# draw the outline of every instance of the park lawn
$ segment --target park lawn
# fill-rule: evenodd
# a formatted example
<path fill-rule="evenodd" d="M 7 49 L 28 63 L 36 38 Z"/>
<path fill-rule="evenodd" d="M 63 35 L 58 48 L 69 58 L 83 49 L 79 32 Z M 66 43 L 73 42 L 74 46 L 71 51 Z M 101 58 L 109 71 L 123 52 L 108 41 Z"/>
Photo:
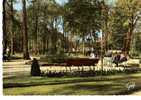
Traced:
<path fill-rule="evenodd" d="M 76 77 L 68 78 L 70 77 L 57 78 L 39 77 L 27 77 L 27 76 L 11 78 L 3 79 L 3 87 L 4 85 L 3 94 L 6 95 L 118 95 L 129 94 L 140 89 L 141 89 L 141 73 L 137 73 L 133 74 L 123 74 L 107 76 L 86 77 Z M 130 82 L 134 82 L 135 83 L 135 87 L 129 90 L 128 89 L 126 84 Z"/>

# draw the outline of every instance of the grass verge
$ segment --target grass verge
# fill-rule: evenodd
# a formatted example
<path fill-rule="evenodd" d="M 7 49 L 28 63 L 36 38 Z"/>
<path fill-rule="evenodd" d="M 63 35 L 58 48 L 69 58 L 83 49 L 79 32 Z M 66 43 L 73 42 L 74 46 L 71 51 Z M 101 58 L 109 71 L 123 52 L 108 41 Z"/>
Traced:
<path fill-rule="evenodd" d="M 116 75 L 104 76 L 86 77 L 69 77 L 57 78 L 39 77 L 32 77 L 28 76 L 9 78 L 3 79 L 3 87 L 4 87 L 3 91 L 4 95 L 124 95 L 129 94 L 137 90 L 141 89 L 141 73 L 136 73 L 134 74 L 124 74 Z M 135 83 L 135 87 L 128 89 L 128 88 L 127 84 L 131 82 L 134 83 Z"/>

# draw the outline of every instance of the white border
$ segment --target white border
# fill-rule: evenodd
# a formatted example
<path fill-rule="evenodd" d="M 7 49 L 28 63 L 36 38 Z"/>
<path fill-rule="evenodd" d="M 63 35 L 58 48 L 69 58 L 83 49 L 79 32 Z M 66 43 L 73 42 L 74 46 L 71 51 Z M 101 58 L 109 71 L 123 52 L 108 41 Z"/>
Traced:
<path fill-rule="evenodd" d="M 1 1 L 0 4 L 0 94 L 1 96 L 3 92 L 2 88 L 3 84 L 2 77 L 2 50 L 3 52 L 2 47 L 2 38 L 3 40 L 2 32 L 3 34 L 2 29 L 2 11 L 3 11 L 2 7 L 3 9 L 2 4 L 2 0 L 0 0 Z"/>
<path fill-rule="evenodd" d="M 138 100 L 141 100 L 140 97 L 141 99 L 141 96 L 136 97 L 138 96 L 15 96 L 17 97 L 13 96 L 4 96 L 0 99 L 2 100 L 5 99 L 3 100 L 8 99 L 12 99 L 16 100 L 14 99 L 20 100 L 18 99 L 23 99 L 25 100 L 27 97 L 27 99 L 31 99 L 34 98 L 34 100 L 44 99 L 53 100 L 67 100 L 65 99 L 69 100 L 68 99 L 72 100 L 76 99 L 77 100 L 86 100 L 91 99 L 100 100 L 98 99 L 105 100 L 107 98 L 109 100 L 109 99 L 113 100 L 117 99 L 118 100 L 122 99 L 125 100 L 134 100 L 132 99 L 136 100 L 134 99 Z M 3 9 L 2 4 L 2 0 L 0 0 L 0 93 L 1 97 L 3 94 L 2 85 L 3 85 L 2 78 L 2 71 L 3 73 L 2 68 L 2 40 L 3 39 L 2 35 L 3 37 L 2 32 L 3 34 L 2 29 L 2 7 Z"/>

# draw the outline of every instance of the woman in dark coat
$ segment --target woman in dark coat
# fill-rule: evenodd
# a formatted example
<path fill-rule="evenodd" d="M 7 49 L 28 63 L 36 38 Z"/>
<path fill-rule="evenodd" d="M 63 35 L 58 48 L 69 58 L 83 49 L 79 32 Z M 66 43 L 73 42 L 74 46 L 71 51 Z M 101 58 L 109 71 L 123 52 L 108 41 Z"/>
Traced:
<path fill-rule="evenodd" d="M 37 59 L 34 58 L 32 62 L 31 69 L 31 76 L 40 76 L 41 72 L 39 64 L 37 60 Z"/>

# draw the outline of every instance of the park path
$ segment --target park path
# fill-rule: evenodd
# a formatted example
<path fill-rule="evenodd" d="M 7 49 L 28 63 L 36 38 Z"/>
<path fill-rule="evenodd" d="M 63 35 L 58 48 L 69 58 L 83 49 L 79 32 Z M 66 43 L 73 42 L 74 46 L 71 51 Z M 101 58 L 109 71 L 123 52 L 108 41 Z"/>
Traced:
<path fill-rule="evenodd" d="M 19 60 L 13 60 L 9 62 L 3 62 L 3 78 L 13 77 L 17 76 L 16 77 L 23 75 L 21 76 L 25 75 L 29 75 L 30 69 L 30 65 L 25 65 L 25 62 L 29 61 L 27 60 L 17 59 Z"/>
<path fill-rule="evenodd" d="M 27 64 L 25 64 L 31 61 L 29 60 L 17 59 L 19 60 L 12 60 L 7 62 L 3 62 L 3 78 L 7 78 L 18 77 L 29 76 L 30 74 L 31 67 L 31 63 Z M 61 70 L 59 69 L 65 70 L 65 68 L 63 67 L 56 67 L 54 66 L 50 68 L 49 66 L 40 66 L 40 68 L 42 71 L 45 70 L 49 69 L 52 70 Z"/>
<path fill-rule="evenodd" d="M 135 92 L 130 95 L 137 96 L 141 96 L 141 90 L 136 92 Z"/>

